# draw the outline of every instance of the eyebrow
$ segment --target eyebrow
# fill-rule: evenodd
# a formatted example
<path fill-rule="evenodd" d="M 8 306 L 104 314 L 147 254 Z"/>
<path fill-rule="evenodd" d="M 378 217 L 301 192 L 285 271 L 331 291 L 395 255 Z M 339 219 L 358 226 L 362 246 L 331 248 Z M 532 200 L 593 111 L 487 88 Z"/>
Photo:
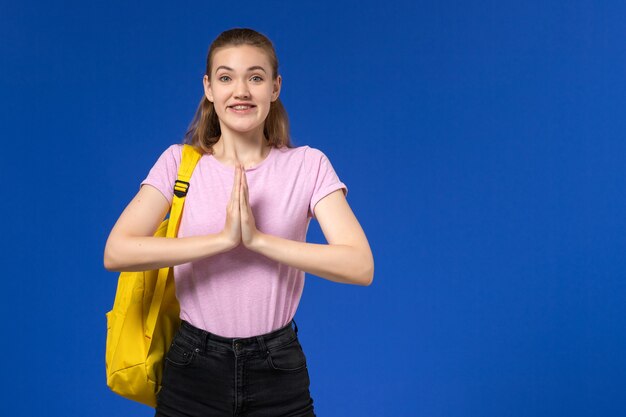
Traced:
<path fill-rule="evenodd" d="M 249 67 L 247 71 L 260 70 L 261 70 L 264 72 L 266 72 L 264 68 L 260 66 L 251 66 L 253 67 Z M 234 71 L 234 69 L 226 66 L 221 66 L 217 67 L 216 72 L 215 70 L 216 74 L 218 70 L 223 69 L 230 71 Z"/>

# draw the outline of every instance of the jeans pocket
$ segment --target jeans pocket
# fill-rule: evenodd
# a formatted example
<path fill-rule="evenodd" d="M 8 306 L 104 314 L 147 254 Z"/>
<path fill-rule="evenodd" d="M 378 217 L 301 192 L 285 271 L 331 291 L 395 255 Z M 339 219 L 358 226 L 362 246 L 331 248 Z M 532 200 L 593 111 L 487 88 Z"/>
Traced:
<path fill-rule="evenodd" d="M 165 358 L 168 363 L 174 366 L 179 367 L 185 367 L 190 365 L 196 355 L 197 351 L 191 347 L 184 343 L 177 342 L 176 337 L 170 346 L 170 347 Z"/>
<path fill-rule="evenodd" d="M 306 358 L 301 346 L 297 338 L 294 339 L 294 340 L 285 345 L 274 348 L 270 348 L 268 352 L 267 360 L 272 369 L 284 372 L 292 372 L 299 371 L 307 367 Z"/>

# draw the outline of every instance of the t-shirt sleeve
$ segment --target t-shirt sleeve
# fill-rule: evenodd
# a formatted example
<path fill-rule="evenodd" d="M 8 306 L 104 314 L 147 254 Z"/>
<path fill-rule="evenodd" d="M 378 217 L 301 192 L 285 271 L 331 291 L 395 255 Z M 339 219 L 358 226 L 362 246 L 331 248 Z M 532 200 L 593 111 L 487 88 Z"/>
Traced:
<path fill-rule="evenodd" d="M 173 190 L 182 156 L 182 145 L 174 144 L 165 150 L 160 156 L 149 172 L 147 177 L 141 182 L 140 187 L 146 184 L 152 185 L 162 193 L 171 205 L 173 198 Z"/>
<path fill-rule="evenodd" d="M 332 192 L 338 189 L 343 189 L 344 196 L 347 196 L 348 190 L 347 186 L 341 182 L 330 161 L 326 155 L 321 151 L 315 148 L 308 148 L 308 162 L 312 168 L 310 172 L 315 179 L 309 207 L 311 217 L 315 218 L 315 205 L 323 198 Z"/>

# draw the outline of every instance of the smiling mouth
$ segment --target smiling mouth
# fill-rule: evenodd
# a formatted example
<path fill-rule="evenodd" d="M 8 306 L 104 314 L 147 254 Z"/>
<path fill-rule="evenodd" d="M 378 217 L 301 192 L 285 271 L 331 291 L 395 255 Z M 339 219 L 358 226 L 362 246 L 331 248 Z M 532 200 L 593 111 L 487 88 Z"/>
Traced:
<path fill-rule="evenodd" d="M 251 105 L 238 105 L 234 106 L 229 106 L 229 108 L 236 110 L 247 110 L 255 107 L 257 106 Z"/>

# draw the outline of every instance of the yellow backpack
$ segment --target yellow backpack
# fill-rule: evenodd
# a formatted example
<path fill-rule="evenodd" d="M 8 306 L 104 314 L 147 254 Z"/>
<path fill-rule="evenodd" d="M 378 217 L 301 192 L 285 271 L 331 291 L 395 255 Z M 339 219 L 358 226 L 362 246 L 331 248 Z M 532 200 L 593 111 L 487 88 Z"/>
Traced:
<path fill-rule="evenodd" d="M 172 266 L 156 270 L 140 272 L 120 272 L 116 294 L 112 310 L 106 313 L 107 329 L 105 361 L 107 384 L 112 391 L 127 398 L 156 408 L 156 395 L 160 388 L 165 355 L 180 324 L 180 306 L 175 294 L 175 286 Z M 176 238 L 185 198 L 189 185 L 189 180 L 201 154 L 191 146 L 185 144 L 182 153 L 182 160 L 175 185 L 169 218 L 162 221 L 154 236 L 161 237 Z"/>

